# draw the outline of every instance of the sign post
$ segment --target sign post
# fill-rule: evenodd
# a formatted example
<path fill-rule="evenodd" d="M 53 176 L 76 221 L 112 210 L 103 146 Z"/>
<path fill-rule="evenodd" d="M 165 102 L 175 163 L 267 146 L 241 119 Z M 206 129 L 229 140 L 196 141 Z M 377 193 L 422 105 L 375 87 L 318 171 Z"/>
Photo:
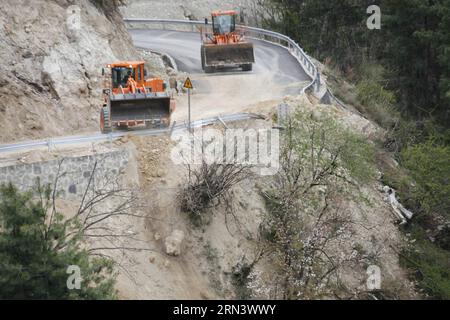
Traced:
<path fill-rule="evenodd" d="M 191 114 L 190 97 L 190 93 L 192 88 L 193 90 L 193 86 L 191 81 L 189 77 L 188 76 L 184 83 L 183 87 L 187 89 L 188 91 L 188 129 L 190 133 L 191 131 Z"/>

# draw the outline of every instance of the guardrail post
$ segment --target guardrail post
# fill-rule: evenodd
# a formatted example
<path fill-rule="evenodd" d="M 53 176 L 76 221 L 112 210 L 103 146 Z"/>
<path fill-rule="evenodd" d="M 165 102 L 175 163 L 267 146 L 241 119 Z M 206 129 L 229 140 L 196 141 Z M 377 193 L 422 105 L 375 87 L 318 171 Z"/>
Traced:
<path fill-rule="evenodd" d="M 113 145 L 113 134 L 111 131 L 108 135 L 108 139 L 111 149 Z"/>
<path fill-rule="evenodd" d="M 50 137 L 47 141 L 48 152 L 51 152 L 53 145 L 52 139 Z"/>
<path fill-rule="evenodd" d="M 320 82 L 321 82 L 320 78 L 320 74 L 319 70 L 316 69 L 316 91 L 319 92 L 320 90 Z"/>
<path fill-rule="evenodd" d="M 170 129 L 169 133 L 169 137 L 171 137 L 173 133 L 176 123 L 176 121 L 174 121 Z"/>

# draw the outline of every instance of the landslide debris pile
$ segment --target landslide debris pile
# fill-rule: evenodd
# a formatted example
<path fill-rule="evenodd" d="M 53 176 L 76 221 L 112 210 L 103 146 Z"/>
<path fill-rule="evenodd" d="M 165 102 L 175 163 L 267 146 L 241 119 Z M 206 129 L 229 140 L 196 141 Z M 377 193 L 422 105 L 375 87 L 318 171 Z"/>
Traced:
<path fill-rule="evenodd" d="M 101 74 L 102 66 L 113 60 L 122 59 L 135 59 L 139 55 L 133 45 L 114 1 L 64 0 L 4 0 L 0 9 L 0 117 L 2 124 L 0 128 L 0 143 L 33 138 L 41 138 L 58 135 L 98 130 L 98 112 L 101 101 L 101 91 L 103 80 Z"/>

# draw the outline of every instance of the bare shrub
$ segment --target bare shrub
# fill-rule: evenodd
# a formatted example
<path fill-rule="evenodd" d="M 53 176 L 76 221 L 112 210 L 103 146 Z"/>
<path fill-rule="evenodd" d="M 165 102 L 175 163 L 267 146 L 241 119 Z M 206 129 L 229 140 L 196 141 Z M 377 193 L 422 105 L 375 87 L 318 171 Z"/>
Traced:
<path fill-rule="evenodd" d="M 197 223 L 201 221 L 203 216 L 206 211 L 222 203 L 229 206 L 231 198 L 230 190 L 237 184 L 248 177 L 251 174 L 248 166 L 235 164 L 209 163 L 202 159 L 202 163 L 197 167 L 188 166 L 188 171 L 189 177 L 186 185 L 179 194 L 179 198 L 182 210 L 187 213 Z"/>

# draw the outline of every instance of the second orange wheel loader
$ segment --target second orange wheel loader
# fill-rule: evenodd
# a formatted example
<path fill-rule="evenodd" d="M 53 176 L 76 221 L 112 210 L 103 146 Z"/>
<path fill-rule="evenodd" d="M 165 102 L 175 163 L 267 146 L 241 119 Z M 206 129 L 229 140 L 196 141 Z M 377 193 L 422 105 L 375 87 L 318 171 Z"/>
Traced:
<path fill-rule="evenodd" d="M 216 11 L 212 12 L 212 33 L 201 32 L 202 43 L 201 48 L 201 55 L 202 69 L 207 73 L 211 73 L 222 67 L 240 67 L 244 71 L 252 71 L 252 66 L 255 61 L 253 44 L 245 40 L 244 36 L 236 30 L 236 22 L 237 11 Z"/>

